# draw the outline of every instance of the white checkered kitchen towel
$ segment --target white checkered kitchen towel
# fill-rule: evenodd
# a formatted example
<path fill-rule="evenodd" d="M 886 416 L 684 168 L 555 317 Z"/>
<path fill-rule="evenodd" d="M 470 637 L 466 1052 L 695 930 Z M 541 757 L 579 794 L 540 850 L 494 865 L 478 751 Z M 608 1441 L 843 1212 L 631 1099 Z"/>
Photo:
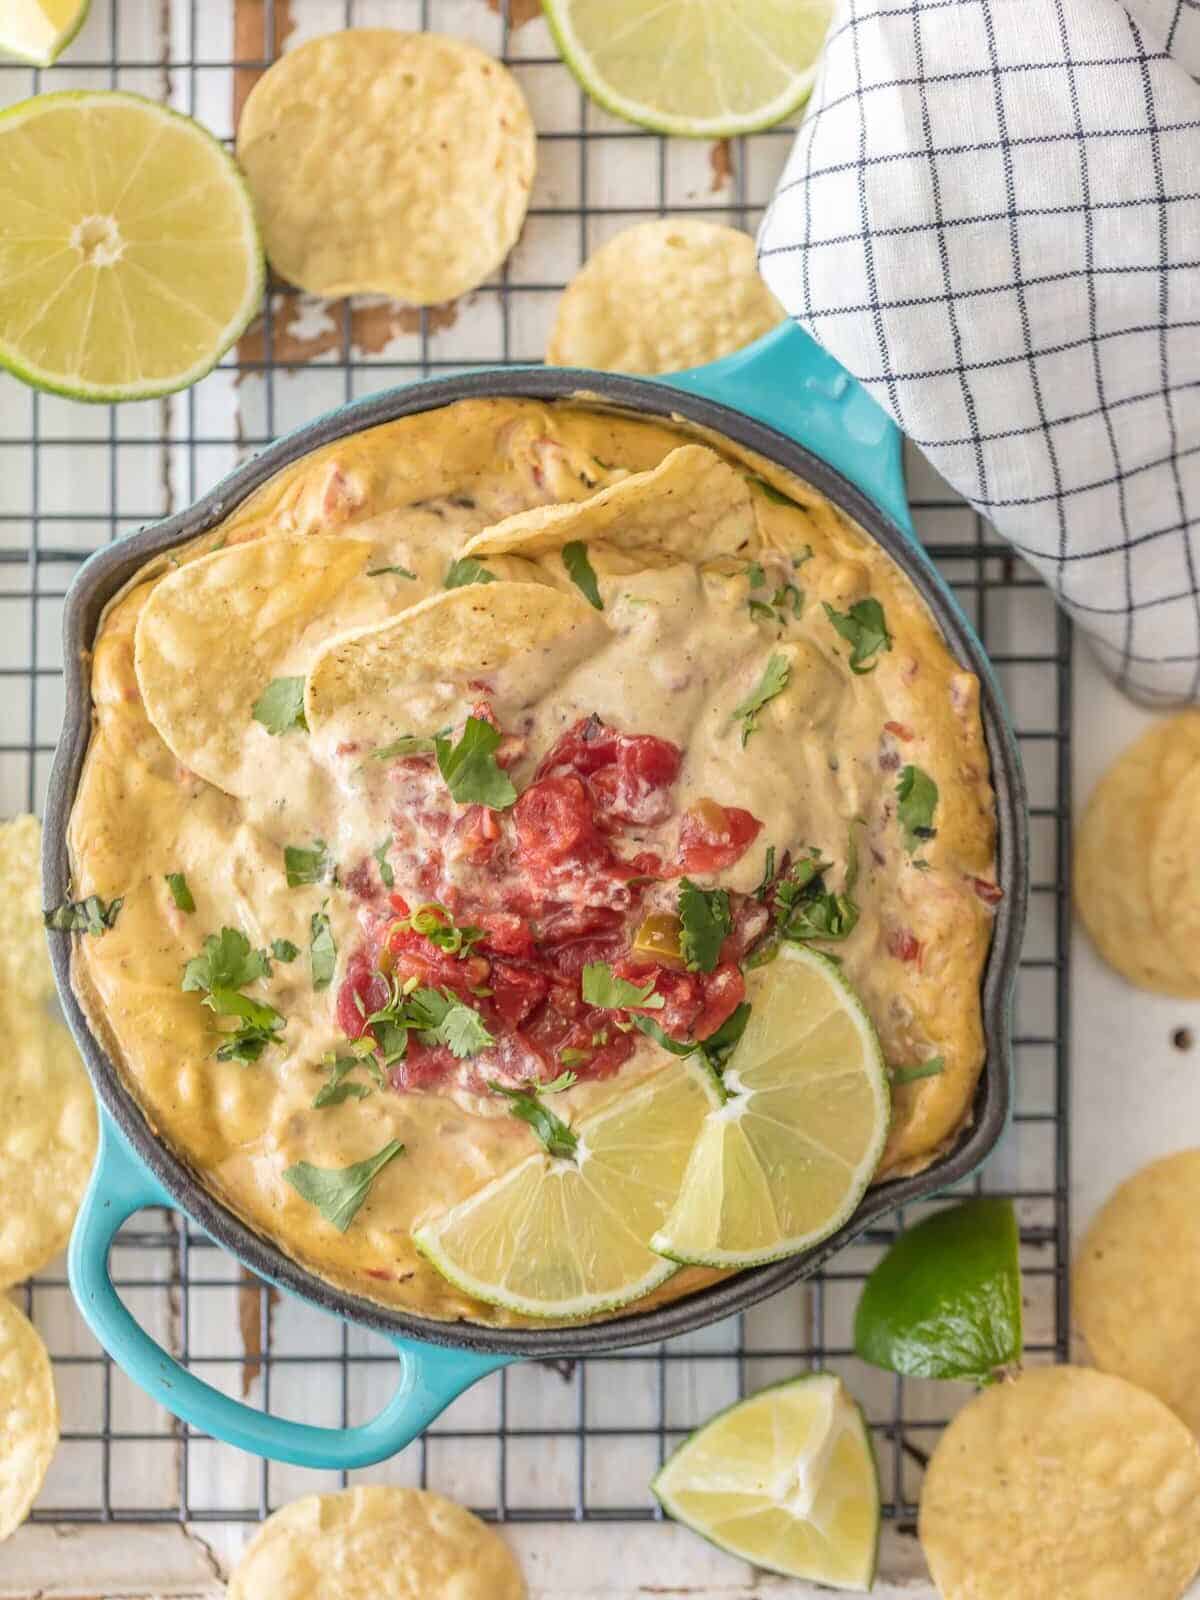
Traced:
<path fill-rule="evenodd" d="M 828 43 L 822 75 L 759 238 L 761 271 L 790 314 L 864 383 L 938 468 L 1043 575 L 1128 691 L 1160 703 L 1200 698 L 1200 0 L 842 0 Z"/>

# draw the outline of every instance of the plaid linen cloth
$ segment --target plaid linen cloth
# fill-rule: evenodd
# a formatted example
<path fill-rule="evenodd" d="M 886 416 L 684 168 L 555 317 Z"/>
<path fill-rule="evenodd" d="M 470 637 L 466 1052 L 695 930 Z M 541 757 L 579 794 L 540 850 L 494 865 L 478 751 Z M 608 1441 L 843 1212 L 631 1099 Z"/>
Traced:
<path fill-rule="evenodd" d="M 842 0 L 828 39 L 821 76 L 759 236 L 759 270 L 792 317 L 860 379 L 937 468 L 1045 578 L 1123 688 L 1148 702 L 1169 703 L 1200 699 L 1200 0 Z"/>

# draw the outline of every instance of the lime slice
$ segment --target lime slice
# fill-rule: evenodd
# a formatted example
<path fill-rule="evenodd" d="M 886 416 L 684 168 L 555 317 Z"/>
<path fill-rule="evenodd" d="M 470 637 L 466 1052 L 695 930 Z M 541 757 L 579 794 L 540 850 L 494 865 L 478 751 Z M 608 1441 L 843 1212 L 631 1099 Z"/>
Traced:
<path fill-rule="evenodd" d="M 855 1317 L 855 1349 L 859 1356 L 877 1366 L 907 1375 L 931 1378 L 989 1380 L 999 1369 L 1018 1363 L 1022 1352 L 1022 1316 L 1018 1226 L 1011 1201 L 981 1196 L 932 1215 L 901 1235 L 866 1280 Z"/>
<path fill-rule="evenodd" d="M 728 1101 L 708 1114 L 696 1142 L 675 1207 L 650 1244 L 676 1261 L 737 1268 L 768 1261 L 802 1251 L 834 1232 L 853 1212 L 880 1159 L 890 1117 L 889 1091 L 878 1039 L 857 997 L 831 961 L 806 947 L 784 944 L 774 962 L 751 975 L 747 997 L 753 1007 L 744 1034 L 723 1076 Z"/>
<path fill-rule="evenodd" d="M 672 1063 L 638 1088 L 619 1097 L 572 1130 L 579 1141 L 574 1159 L 553 1158 L 540 1150 L 413 1235 L 416 1245 L 449 1281 L 477 1298 L 530 1316 L 568 1319 L 610 1310 L 651 1291 L 672 1274 L 676 1266 L 650 1250 L 646 1242 L 674 1203 L 696 1134 L 716 1097 L 711 1073 L 688 1061 Z"/>
<path fill-rule="evenodd" d="M 719 1414 L 689 1437 L 659 1473 L 652 1488 L 666 1511 L 709 1541 L 761 1568 L 843 1589 L 866 1590 L 872 1585 L 876 1565 L 880 1518 L 879 1493 L 875 1460 L 861 1411 L 837 1377 L 815 1373 L 771 1387 Z"/>
<path fill-rule="evenodd" d="M 6 0 L 0 8 L 0 50 L 42 67 L 52 64 L 77 34 L 88 14 L 90 0 Z"/>
<path fill-rule="evenodd" d="M 543 0 L 543 7 L 562 57 L 586 91 L 613 114 L 665 134 L 720 138 L 765 128 L 797 111 L 810 92 L 833 9 L 831 0 L 662 0 Z"/>
<path fill-rule="evenodd" d="M 0 363 L 28 383 L 84 400 L 144 399 L 183 388 L 207 372 L 246 326 L 262 298 L 263 265 L 251 203 L 238 169 L 218 141 L 191 119 L 135 95 L 109 90 L 45 94 L 15 105 L 0 116 Z"/>

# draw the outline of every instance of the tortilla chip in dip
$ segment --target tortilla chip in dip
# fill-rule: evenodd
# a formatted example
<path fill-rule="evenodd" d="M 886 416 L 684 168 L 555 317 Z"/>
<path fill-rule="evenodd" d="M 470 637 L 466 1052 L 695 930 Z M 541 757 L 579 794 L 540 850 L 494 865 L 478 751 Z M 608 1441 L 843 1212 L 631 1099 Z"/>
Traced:
<path fill-rule="evenodd" d="M 303 289 L 326 297 L 378 292 L 418 306 L 452 300 L 477 286 L 501 265 L 516 241 L 528 207 L 535 166 L 535 131 L 524 97 L 507 68 L 472 44 L 433 33 L 360 28 L 313 38 L 286 52 L 257 82 L 247 99 L 237 132 L 237 154 L 255 201 L 268 258 L 277 272 Z"/>
<path fill-rule="evenodd" d="M 642 222 L 619 232 L 593 253 L 562 295 L 547 350 L 548 363 L 641 374 L 665 373 L 711 362 L 753 341 L 785 318 L 785 312 L 756 271 L 754 240 L 741 231 L 700 219 L 675 217 Z"/>
<path fill-rule="evenodd" d="M 1140 1385 L 1161 1399 L 1194 1430 L 1200 1434 L 1200 1230 L 1200 1149 L 1191 1149 L 1151 1162 L 1120 1185 L 1091 1222 L 1079 1248 L 1073 1272 L 1073 1299 L 1076 1321 L 1096 1365 Z"/>
<path fill-rule="evenodd" d="M 50 1360 L 41 1338 L 27 1318 L 5 1297 L 0 1294 L 0 1542 L 10 1536 L 23 1521 L 40 1490 L 59 1440 L 59 1414 Z"/>
<path fill-rule="evenodd" d="M 939 1441 L 925 1473 L 920 1505 L 918 1536 L 942 1600 L 1146 1600 L 1179 1600 L 1200 1565 L 1200 1447 L 1185 1426 L 1158 1399 L 1124 1380 L 1086 1368 L 1063 1366 L 1031 1369 L 982 1391 L 955 1417 Z"/>
<path fill-rule="evenodd" d="M 303 1497 L 278 1510 L 261 1525 L 244 1552 L 231 1579 L 227 1600 L 410 1600 L 524 1600 L 525 1586 L 515 1559 L 499 1535 L 471 1513 L 443 1496 L 424 1490 L 379 1485 L 348 1488 L 338 1492 Z"/>

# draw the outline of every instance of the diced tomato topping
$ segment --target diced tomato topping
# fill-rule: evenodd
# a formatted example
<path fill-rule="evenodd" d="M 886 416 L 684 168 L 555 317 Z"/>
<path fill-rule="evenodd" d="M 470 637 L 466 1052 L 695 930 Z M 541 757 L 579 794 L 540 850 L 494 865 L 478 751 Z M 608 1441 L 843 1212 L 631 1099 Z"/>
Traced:
<path fill-rule="evenodd" d="M 908 928 L 893 928 L 888 931 L 886 941 L 889 952 L 894 958 L 904 962 L 920 961 L 922 948 L 920 943 Z"/>
<path fill-rule="evenodd" d="M 680 832 L 678 860 L 678 873 L 712 873 L 732 865 L 744 854 L 761 830 L 762 824 L 749 812 L 741 808 L 722 806 L 708 799 L 695 803 L 683 816 Z"/>
<path fill-rule="evenodd" d="M 997 905 L 1003 898 L 1003 890 L 993 882 L 976 877 L 972 877 L 970 881 L 976 895 L 988 905 Z"/>
<path fill-rule="evenodd" d="M 516 913 L 500 911 L 480 913 L 472 917 L 472 925 L 484 929 L 487 936 L 480 942 L 480 948 L 486 952 L 490 951 L 501 955 L 523 958 L 532 957 L 535 951 L 533 934 L 527 921 Z"/>
<path fill-rule="evenodd" d="M 530 867 L 554 864 L 589 853 L 595 841 L 596 832 L 589 795 L 579 776 L 560 776 L 536 780 L 517 800 L 513 813 L 517 832 L 518 854 Z"/>
<path fill-rule="evenodd" d="M 365 950 L 360 950 L 353 955 L 347 965 L 346 974 L 338 994 L 337 1007 L 338 1025 L 347 1038 L 353 1040 L 360 1038 L 366 1031 L 365 1017 L 384 1006 L 389 998 L 389 985 L 386 979 L 375 970 L 374 962 Z"/>
<path fill-rule="evenodd" d="M 455 842 L 449 852 L 456 858 L 464 858 L 474 863 L 483 864 L 490 861 L 496 845 L 501 837 L 501 827 L 495 811 L 481 805 L 471 805 L 455 823 Z"/>
<path fill-rule="evenodd" d="M 699 1040 L 705 1039 L 720 1028 L 745 997 L 745 981 L 739 966 L 734 962 L 723 961 L 711 973 L 703 975 L 703 1006 L 693 1025 L 693 1036 Z"/>
<path fill-rule="evenodd" d="M 550 986 L 549 978 L 539 971 L 498 960 L 491 965 L 490 982 L 493 992 L 490 1002 L 507 1028 L 516 1029 L 545 998 Z"/>

